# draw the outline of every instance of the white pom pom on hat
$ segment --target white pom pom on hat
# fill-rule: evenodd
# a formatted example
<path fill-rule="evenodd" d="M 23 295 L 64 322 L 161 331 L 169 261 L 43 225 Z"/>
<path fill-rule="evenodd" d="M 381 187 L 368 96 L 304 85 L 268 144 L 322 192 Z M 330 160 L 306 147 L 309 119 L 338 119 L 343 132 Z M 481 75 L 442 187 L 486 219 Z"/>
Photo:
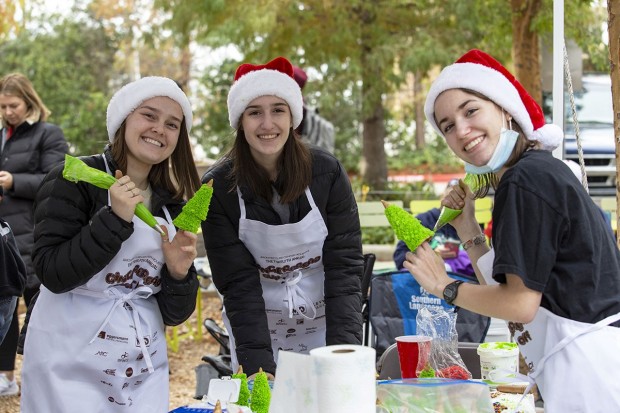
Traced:
<path fill-rule="evenodd" d="M 189 100 L 178 84 L 171 79 L 164 77 L 153 76 L 142 78 L 127 84 L 117 91 L 110 100 L 107 110 L 107 129 L 110 142 L 113 142 L 116 133 L 126 118 L 130 114 L 144 101 L 155 97 L 167 97 L 177 102 L 181 107 L 184 115 L 186 127 L 189 134 L 191 129 L 193 118 L 191 107 Z"/>
<path fill-rule="evenodd" d="M 293 128 L 297 128 L 303 119 L 303 100 L 301 90 L 294 77 L 294 67 L 285 57 L 278 57 L 263 65 L 256 65 L 245 63 L 239 66 L 236 71 L 233 84 L 229 92 L 227 101 L 230 126 L 237 130 L 241 117 L 248 104 L 260 96 L 276 96 L 286 101 L 291 111 L 293 120 Z"/>
<path fill-rule="evenodd" d="M 474 49 L 467 52 L 453 64 L 444 68 L 432 85 L 427 96 L 424 109 L 426 117 L 433 127 L 440 135 L 444 136 L 435 121 L 434 112 L 435 99 L 443 92 L 450 89 L 467 89 L 480 93 L 485 96 L 509 113 L 519 125 L 528 140 L 540 142 L 542 149 L 550 151 L 559 146 L 563 139 L 563 131 L 555 124 L 546 124 L 543 112 L 540 106 L 510 72 L 491 56 L 479 50 Z"/>

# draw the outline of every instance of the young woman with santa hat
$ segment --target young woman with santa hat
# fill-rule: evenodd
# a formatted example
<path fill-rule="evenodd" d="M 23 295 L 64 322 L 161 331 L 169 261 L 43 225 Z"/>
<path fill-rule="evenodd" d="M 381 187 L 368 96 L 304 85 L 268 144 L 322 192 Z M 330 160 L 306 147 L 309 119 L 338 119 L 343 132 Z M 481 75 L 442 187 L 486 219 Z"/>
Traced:
<path fill-rule="evenodd" d="M 274 375 L 279 350 L 307 353 L 313 348 L 334 344 L 361 344 L 362 323 L 360 282 L 363 266 L 360 226 L 355 199 L 345 170 L 335 157 L 322 150 L 306 146 L 294 131 L 301 122 L 303 104 L 301 91 L 294 79 L 293 65 L 285 58 L 279 57 L 264 65 L 242 64 L 237 70 L 228 97 L 229 122 L 237 132 L 232 148 L 203 178 L 203 183 L 213 179 L 214 192 L 208 218 L 203 224 L 203 234 L 214 283 L 224 300 L 223 320 L 230 334 L 233 370 L 240 364 L 249 376 L 260 369 Z"/>
<path fill-rule="evenodd" d="M 117 180 L 107 191 L 85 182 L 73 183 L 63 178 L 63 164 L 52 170 L 44 180 L 37 194 L 35 214 L 35 241 L 33 260 L 42 288 L 31 315 L 25 341 L 22 381 L 22 412 L 67 412 L 168 411 L 168 364 L 164 325 L 176 325 L 188 318 L 194 310 L 198 283 L 193 261 L 196 256 L 196 235 L 185 231 L 176 231 L 171 221 L 181 210 L 185 199 L 191 197 L 200 184 L 193 158 L 188 134 L 192 124 L 191 106 L 185 94 L 171 78 L 147 77 L 123 86 L 111 99 L 107 111 L 107 126 L 110 144 L 102 154 L 82 158 L 87 165 L 115 176 Z M 154 215 L 164 234 L 160 234 L 133 214 L 138 202 L 144 203 Z"/>
<path fill-rule="evenodd" d="M 475 266 L 481 285 L 461 284 L 447 277 L 442 262 L 426 243 L 408 255 L 405 266 L 426 290 L 456 305 L 485 315 L 506 319 L 530 371 L 526 381 L 537 384 L 545 404 L 545 410 L 551 412 L 584 411 L 616 411 L 620 405 L 620 384 L 615 375 L 620 368 L 620 253 L 608 228 L 593 202 L 567 166 L 550 152 L 561 143 L 562 132 L 557 126 L 546 124 L 540 107 L 520 84 L 500 63 L 484 52 L 472 50 L 444 69 L 431 86 L 425 105 L 427 119 L 439 134 L 443 136 L 454 153 L 465 162 L 465 171 L 479 175 L 482 186 L 476 194 L 484 193 L 491 187 L 495 188 L 493 215 L 493 247 L 490 251 L 474 215 L 474 193 L 462 182 L 442 201 L 442 205 L 464 210 L 452 223 Z"/>

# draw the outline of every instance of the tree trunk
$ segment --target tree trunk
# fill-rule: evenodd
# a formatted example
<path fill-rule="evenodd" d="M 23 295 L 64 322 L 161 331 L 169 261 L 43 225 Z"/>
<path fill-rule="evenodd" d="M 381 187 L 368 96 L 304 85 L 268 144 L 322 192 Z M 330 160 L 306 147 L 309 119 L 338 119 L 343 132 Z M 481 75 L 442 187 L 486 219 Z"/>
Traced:
<path fill-rule="evenodd" d="M 618 185 L 620 181 L 620 103 L 620 74 L 618 70 L 620 69 L 620 55 L 619 51 L 620 45 L 620 20 L 617 19 L 620 17 L 620 0 L 608 0 L 608 26 L 609 48 L 610 70 L 612 90 L 612 97 L 614 116 L 614 132 L 616 152 L 616 216 L 611 218 L 616 220 L 620 225 L 620 191 Z M 620 238 L 617 238 L 617 244 L 620 249 Z"/>
<path fill-rule="evenodd" d="M 363 144 L 364 172 L 363 171 L 364 182 L 370 186 L 371 191 L 384 190 L 386 186 L 387 178 L 387 165 L 384 147 L 385 132 L 384 117 L 384 109 L 381 101 L 375 103 L 374 110 L 372 114 L 364 119 L 363 124 Z"/>
<path fill-rule="evenodd" d="M 537 33 L 531 30 L 531 24 L 541 8 L 542 0 L 511 0 L 512 22 L 513 41 L 512 44 L 512 55 L 515 68 L 515 76 L 524 87 L 538 103 L 542 105 L 542 80 L 540 65 L 540 54 L 539 39 Z"/>
<path fill-rule="evenodd" d="M 362 84 L 362 107 L 363 129 L 362 153 L 363 157 L 361 168 L 364 183 L 370 186 L 370 191 L 380 191 L 385 189 L 387 181 L 387 164 L 384 144 L 386 132 L 385 127 L 385 112 L 383 107 L 381 86 L 382 72 L 381 64 L 373 54 L 375 22 L 376 15 L 373 9 L 373 0 L 368 0 L 362 3 L 363 7 L 360 12 L 360 20 L 362 24 L 361 33 L 361 50 Z"/>
<path fill-rule="evenodd" d="M 422 83 L 423 76 L 421 72 L 416 72 L 414 75 L 414 87 L 413 91 L 414 99 L 414 108 L 416 129 L 415 130 L 415 134 L 416 150 L 422 150 L 425 146 L 425 123 L 424 104 L 425 94 L 423 90 Z"/>
<path fill-rule="evenodd" d="M 191 58 L 192 56 L 188 42 L 187 44 L 180 45 L 181 49 L 180 70 L 180 76 L 177 80 L 183 91 L 189 93 L 190 70 L 191 64 Z"/>

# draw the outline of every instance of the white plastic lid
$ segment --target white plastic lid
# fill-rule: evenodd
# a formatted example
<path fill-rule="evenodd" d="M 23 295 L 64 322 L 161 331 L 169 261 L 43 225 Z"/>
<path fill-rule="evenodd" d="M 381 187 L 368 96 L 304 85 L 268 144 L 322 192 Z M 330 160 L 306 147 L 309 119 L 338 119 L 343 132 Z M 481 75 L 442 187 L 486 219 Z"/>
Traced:
<path fill-rule="evenodd" d="M 221 379 L 211 379 L 209 383 L 207 398 L 207 403 L 214 405 L 219 400 L 223 408 L 230 402 L 237 402 L 239 395 L 241 380 L 239 379 L 232 379 L 229 377 L 224 377 Z"/>

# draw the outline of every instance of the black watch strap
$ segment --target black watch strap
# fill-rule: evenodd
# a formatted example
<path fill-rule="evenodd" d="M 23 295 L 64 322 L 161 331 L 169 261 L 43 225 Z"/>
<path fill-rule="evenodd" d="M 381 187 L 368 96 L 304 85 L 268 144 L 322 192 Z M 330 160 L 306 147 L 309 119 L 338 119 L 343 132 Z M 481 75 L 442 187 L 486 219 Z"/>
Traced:
<path fill-rule="evenodd" d="M 459 286 L 464 282 L 460 280 L 457 280 L 449 284 L 444 288 L 443 295 L 444 300 L 450 305 L 453 305 L 454 300 L 457 298 Z"/>

